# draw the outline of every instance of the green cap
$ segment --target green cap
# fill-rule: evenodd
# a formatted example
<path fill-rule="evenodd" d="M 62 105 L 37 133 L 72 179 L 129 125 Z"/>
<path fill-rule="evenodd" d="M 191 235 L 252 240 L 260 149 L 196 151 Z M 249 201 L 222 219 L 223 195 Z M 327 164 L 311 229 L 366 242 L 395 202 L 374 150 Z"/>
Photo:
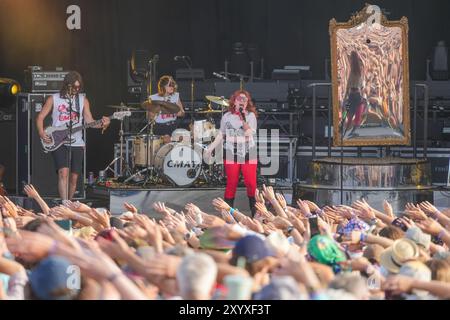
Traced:
<path fill-rule="evenodd" d="M 308 246 L 308 251 L 309 255 L 313 257 L 317 262 L 328 265 L 333 265 L 340 262 L 346 261 L 346 258 L 344 254 L 338 247 L 334 240 L 327 236 L 321 235 L 316 235 L 309 241 Z"/>

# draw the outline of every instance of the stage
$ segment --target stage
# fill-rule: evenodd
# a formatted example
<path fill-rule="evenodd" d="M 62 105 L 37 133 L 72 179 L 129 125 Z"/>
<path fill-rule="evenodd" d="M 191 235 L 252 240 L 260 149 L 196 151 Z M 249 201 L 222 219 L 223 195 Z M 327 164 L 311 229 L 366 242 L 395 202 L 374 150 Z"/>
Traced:
<path fill-rule="evenodd" d="M 191 202 L 195 204 L 202 210 L 208 213 L 214 213 L 215 211 L 211 204 L 213 199 L 224 196 L 224 187 L 196 187 L 184 188 L 164 186 L 160 187 L 139 188 L 133 187 L 112 188 L 103 186 L 93 186 L 88 188 L 87 192 L 90 198 L 99 199 L 103 199 L 104 203 L 107 203 L 109 209 L 114 216 L 124 212 L 123 203 L 127 202 L 137 207 L 139 211 L 154 217 L 161 217 L 152 209 L 152 204 L 158 201 L 163 202 L 168 206 L 178 211 L 182 211 L 186 204 Z M 237 191 L 234 206 L 244 213 L 249 214 L 249 203 L 245 187 L 239 187 Z M 285 185 L 273 185 L 275 191 L 284 194 L 289 204 L 292 200 L 292 187 Z"/>

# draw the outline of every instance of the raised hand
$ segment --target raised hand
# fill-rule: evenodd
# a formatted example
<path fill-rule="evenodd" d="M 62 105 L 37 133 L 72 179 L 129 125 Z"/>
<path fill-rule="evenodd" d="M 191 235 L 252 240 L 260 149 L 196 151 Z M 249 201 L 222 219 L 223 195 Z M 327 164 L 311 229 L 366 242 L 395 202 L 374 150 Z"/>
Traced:
<path fill-rule="evenodd" d="M 110 222 L 110 214 L 107 212 L 101 212 L 96 209 L 93 209 L 88 212 L 89 217 L 93 219 L 95 223 L 97 223 L 100 227 L 104 229 L 108 229 L 111 227 Z"/>
<path fill-rule="evenodd" d="M 76 202 L 68 201 L 70 200 L 65 200 L 64 202 L 63 200 L 63 205 L 73 211 L 83 213 L 89 213 L 92 209 L 92 208 L 85 204 L 77 201 Z"/>
<path fill-rule="evenodd" d="M 428 218 L 417 222 L 416 223 L 416 224 L 422 231 L 431 235 L 435 236 L 439 235 L 440 232 L 444 230 L 444 227 L 442 226 L 436 221 L 430 218 Z"/>
<path fill-rule="evenodd" d="M 436 207 L 429 202 L 427 201 L 420 203 L 419 206 L 421 209 L 431 215 L 433 215 L 439 211 Z"/>
<path fill-rule="evenodd" d="M 360 201 L 359 200 L 354 202 L 353 207 L 359 210 L 359 215 L 362 219 L 367 220 L 375 219 L 376 217 L 372 207 L 363 199 L 364 200 Z"/>
<path fill-rule="evenodd" d="M 124 204 L 124 208 L 129 211 L 133 213 L 133 214 L 137 214 L 138 213 L 138 209 L 133 205 L 126 202 Z"/>
<path fill-rule="evenodd" d="M 418 207 L 408 207 L 408 209 L 406 209 L 404 213 L 414 221 L 420 221 L 425 220 L 428 218 L 426 214 L 417 206 Z"/>
<path fill-rule="evenodd" d="M 222 219 L 218 217 L 210 215 L 207 215 L 203 217 L 203 221 L 201 225 L 199 225 L 203 228 L 209 228 L 220 227 L 226 224 L 226 222 Z"/>
<path fill-rule="evenodd" d="M 191 211 L 197 214 L 201 214 L 202 212 L 197 206 L 191 203 L 188 203 L 185 207 L 185 208 L 187 211 Z"/>
<path fill-rule="evenodd" d="M 161 253 L 163 250 L 163 236 L 160 228 L 156 222 L 145 215 L 136 215 L 135 220 L 136 223 L 146 231 L 148 240 L 155 248 L 157 252 Z"/>
<path fill-rule="evenodd" d="M 4 217 L 8 216 L 9 217 L 15 218 L 19 215 L 18 212 L 19 211 L 16 205 L 12 202 L 6 197 L 0 196 L 0 206 L 4 208 L 7 211 L 2 211 L 2 213 L 4 216 Z"/>
<path fill-rule="evenodd" d="M 270 186 L 263 185 L 263 187 L 262 194 L 267 201 L 272 202 L 276 200 L 275 192 L 274 191 L 272 187 Z"/>
<path fill-rule="evenodd" d="M 309 206 L 306 201 L 301 201 L 303 200 L 299 199 L 297 200 L 297 204 L 303 216 L 307 218 L 308 217 L 312 214 L 311 213 Z"/>
<path fill-rule="evenodd" d="M 318 205 L 311 201 L 305 200 L 305 201 L 308 205 L 310 209 L 311 212 L 316 212 L 320 210 L 320 207 Z"/>
<path fill-rule="evenodd" d="M 178 233 L 183 236 L 189 231 L 187 228 L 186 224 L 186 220 L 183 214 L 176 214 L 171 216 L 170 217 L 169 215 L 165 221 L 168 229 Z"/>
<path fill-rule="evenodd" d="M 264 232 L 264 228 L 262 224 L 258 221 L 249 217 L 246 216 L 241 222 L 242 224 L 251 230 L 258 233 L 262 233 Z"/>
<path fill-rule="evenodd" d="M 392 205 L 386 200 L 383 201 L 383 206 L 384 212 L 385 214 L 392 218 L 395 218 L 395 215 L 393 211 Z"/>
<path fill-rule="evenodd" d="M 286 208 L 287 207 L 287 203 L 285 197 L 280 193 L 276 193 L 276 200 L 278 201 L 282 208 Z"/>
<path fill-rule="evenodd" d="M 264 204 L 265 202 L 263 194 L 257 189 L 256 188 L 255 194 L 255 198 L 257 203 L 262 203 Z"/>
<path fill-rule="evenodd" d="M 33 262 L 38 261 L 48 256 L 51 249 L 54 245 L 54 240 L 50 237 L 41 233 L 25 231 L 20 231 L 20 236 L 16 237 L 8 237 L 6 241 L 9 251 L 18 256 L 22 259 L 28 262 Z"/>
<path fill-rule="evenodd" d="M 28 197 L 35 199 L 40 198 L 40 196 L 36 189 L 35 189 L 33 185 L 29 184 L 31 185 L 26 185 L 24 188 L 24 192 L 26 193 Z"/>
<path fill-rule="evenodd" d="M 289 227 L 292 226 L 292 223 L 288 220 L 284 218 L 280 217 L 275 217 L 272 222 L 276 228 L 280 229 L 284 231 Z"/>
<path fill-rule="evenodd" d="M 164 215 L 165 216 L 169 216 L 171 215 L 171 211 L 165 205 L 165 203 L 161 202 L 157 202 L 153 204 L 153 208 L 159 213 Z"/>
<path fill-rule="evenodd" d="M 212 203 L 215 208 L 218 212 L 222 212 L 223 210 L 228 211 L 230 211 L 231 207 L 221 198 L 215 198 Z"/>
<path fill-rule="evenodd" d="M 74 219 L 76 213 L 67 207 L 63 206 L 59 206 L 52 208 L 50 211 L 51 214 L 58 218 L 65 219 Z"/>
<path fill-rule="evenodd" d="M 132 253 L 131 249 L 128 245 L 119 235 L 115 230 L 111 230 L 111 235 L 114 241 L 109 241 L 105 239 L 101 238 L 97 239 L 99 247 L 113 259 L 125 259 L 126 255 Z"/>
<path fill-rule="evenodd" d="M 267 208 L 264 203 L 258 202 L 256 204 L 255 202 L 255 207 L 257 211 L 258 211 L 262 214 L 267 214 L 269 212 Z"/>

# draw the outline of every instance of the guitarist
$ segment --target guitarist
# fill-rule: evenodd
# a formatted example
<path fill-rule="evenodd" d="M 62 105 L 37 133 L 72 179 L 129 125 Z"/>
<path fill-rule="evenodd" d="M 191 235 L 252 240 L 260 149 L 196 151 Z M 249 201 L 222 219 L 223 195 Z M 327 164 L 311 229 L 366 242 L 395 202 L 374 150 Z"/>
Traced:
<path fill-rule="evenodd" d="M 83 122 L 90 123 L 95 121 L 92 116 L 88 99 L 81 93 L 83 86 L 82 76 L 77 72 L 73 71 L 66 75 L 60 92 L 49 97 L 43 107 L 36 119 L 38 134 L 47 143 L 51 142 L 51 138 L 45 134 L 44 127 L 44 120 L 52 111 L 52 126 L 61 126 L 68 125 L 72 119 L 72 125 L 82 125 Z M 71 135 L 74 141 L 71 145 L 71 173 L 69 178 L 69 166 L 68 162 L 69 154 L 69 143 L 60 147 L 52 153 L 54 161 L 58 174 L 58 191 L 62 200 L 72 199 L 76 191 L 77 181 L 79 176 L 82 171 L 83 157 L 85 145 L 81 130 Z M 102 124 L 95 128 L 106 129 L 110 123 L 110 119 L 106 117 L 102 117 Z M 70 181 L 69 194 L 67 196 L 67 185 Z M 72 112 L 70 112 L 70 101 L 72 106 Z"/>

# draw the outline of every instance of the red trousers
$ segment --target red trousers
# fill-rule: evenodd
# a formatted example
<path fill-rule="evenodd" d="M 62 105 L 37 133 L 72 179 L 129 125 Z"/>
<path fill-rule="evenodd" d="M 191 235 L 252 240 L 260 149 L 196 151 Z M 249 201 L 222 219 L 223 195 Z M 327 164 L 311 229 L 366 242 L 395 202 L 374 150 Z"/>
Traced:
<path fill-rule="evenodd" d="M 250 197 L 254 197 L 256 192 L 257 184 L 257 163 L 248 162 L 242 163 L 232 162 L 228 162 L 224 162 L 225 171 L 227 178 L 227 183 L 225 193 L 225 199 L 234 199 L 237 188 L 239 181 L 239 176 L 241 171 L 244 177 L 244 181 L 247 191 L 247 195 Z"/>

